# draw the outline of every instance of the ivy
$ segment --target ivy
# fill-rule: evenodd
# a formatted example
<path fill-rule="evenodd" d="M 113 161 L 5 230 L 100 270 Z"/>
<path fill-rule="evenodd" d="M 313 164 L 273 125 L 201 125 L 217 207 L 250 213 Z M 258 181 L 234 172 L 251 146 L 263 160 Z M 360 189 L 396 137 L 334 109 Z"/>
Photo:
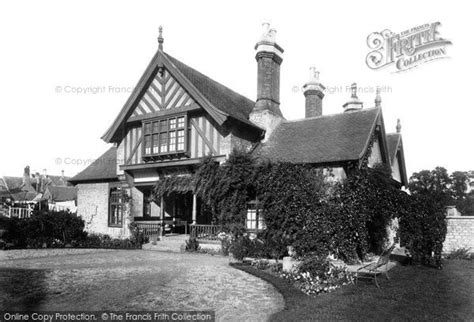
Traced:
<path fill-rule="evenodd" d="M 190 175 L 188 176 L 181 176 L 173 175 L 168 177 L 164 177 L 157 182 L 154 188 L 154 196 L 157 201 L 163 196 L 167 196 L 173 192 L 178 193 L 186 193 L 190 191 L 193 191 L 195 186 L 194 177 Z"/>

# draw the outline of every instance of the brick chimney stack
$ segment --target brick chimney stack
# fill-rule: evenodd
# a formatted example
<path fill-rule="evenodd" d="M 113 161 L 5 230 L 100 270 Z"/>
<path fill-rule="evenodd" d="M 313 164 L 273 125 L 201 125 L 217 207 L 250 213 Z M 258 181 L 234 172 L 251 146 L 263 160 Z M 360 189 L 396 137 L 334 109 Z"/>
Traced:
<path fill-rule="evenodd" d="M 324 97 L 324 92 L 325 88 L 319 81 L 319 71 L 317 71 L 315 67 L 310 67 L 310 73 L 309 80 L 303 87 L 303 91 L 305 98 L 305 118 L 316 117 L 322 115 L 322 100 Z"/>
<path fill-rule="evenodd" d="M 265 141 L 274 129 L 283 119 L 280 107 L 280 66 L 282 62 L 282 55 L 284 51 L 276 42 L 276 30 L 270 27 L 270 23 L 263 23 L 263 33 L 257 44 L 255 45 L 257 66 L 257 100 L 254 108 L 250 115 L 250 120 L 266 130 Z"/>

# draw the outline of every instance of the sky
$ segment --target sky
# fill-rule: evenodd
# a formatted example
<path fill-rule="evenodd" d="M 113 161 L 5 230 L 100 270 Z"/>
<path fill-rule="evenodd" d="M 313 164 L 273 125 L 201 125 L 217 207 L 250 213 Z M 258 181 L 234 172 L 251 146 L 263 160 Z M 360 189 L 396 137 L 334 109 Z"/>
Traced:
<path fill-rule="evenodd" d="M 350 97 L 348 86 L 355 81 L 360 87 L 359 97 L 364 103 L 364 108 L 374 106 L 375 86 L 381 86 L 383 115 L 387 132 L 394 132 L 397 120 L 401 119 L 404 150 L 408 174 L 442 165 L 450 171 L 474 170 L 472 77 L 474 70 L 472 32 L 468 4 L 454 4 L 444 1 L 280 1 L 53 1 L 20 1 L 0 2 L 0 175 L 20 176 L 27 164 L 35 171 L 60 174 L 63 169 L 68 177 L 76 175 L 109 148 L 100 138 L 111 124 L 122 107 L 157 49 L 158 26 L 163 25 L 164 50 L 183 62 L 249 98 L 255 100 L 257 68 L 254 47 L 261 34 L 261 23 L 267 21 L 277 30 L 277 43 L 284 49 L 280 89 L 281 110 L 287 119 L 304 118 L 304 97 L 300 87 L 307 81 L 310 65 L 320 70 L 320 81 L 327 89 L 323 102 L 323 114 L 342 113 L 342 106 Z M 446 59 L 435 60 L 404 72 L 394 73 L 387 69 L 373 70 L 366 65 L 366 56 L 371 51 L 366 40 L 369 34 L 387 29 L 395 33 L 439 21 L 438 35 L 453 42 L 446 49 Z"/>

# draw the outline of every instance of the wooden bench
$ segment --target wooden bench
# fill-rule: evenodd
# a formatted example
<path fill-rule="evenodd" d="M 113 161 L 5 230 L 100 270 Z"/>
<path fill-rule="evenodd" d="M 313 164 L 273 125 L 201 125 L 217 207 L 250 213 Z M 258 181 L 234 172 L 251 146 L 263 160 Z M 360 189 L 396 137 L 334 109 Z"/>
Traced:
<path fill-rule="evenodd" d="M 392 252 L 395 247 L 395 243 L 391 247 L 384 251 L 377 261 L 368 264 L 361 267 L 357 269 L 356 278 L 356 284 L 359 279 L 371 279 L 375 280 L 375 284 L 379 289 L 380 287 L 377 280 L 377 275 L 384 274 L 389 281 L 390 279 L 388 273 L 388 268 L 389 258 Z"/>

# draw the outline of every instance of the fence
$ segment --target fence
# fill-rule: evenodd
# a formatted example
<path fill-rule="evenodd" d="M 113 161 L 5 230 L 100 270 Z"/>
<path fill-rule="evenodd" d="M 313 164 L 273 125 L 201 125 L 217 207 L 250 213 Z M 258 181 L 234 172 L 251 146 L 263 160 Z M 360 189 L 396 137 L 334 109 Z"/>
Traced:
<path fill-rule="evenodd" d="M 191 237 L 203 241 L 219 241 L 218 236 L 217 237 L 219 230 L 219 226 L 211 225 L 199 225 L 195 224 L 197 225 L 191 225 Z"/>
<path fill-rule="evenodd" d="M 28 208 L 10 207 L 8 209 L 8 214 L 7 216 L 11 218 L 18 218 L 22 219 L 31 217 L 32 209 Z"/>
<path fill-rule="evenodd" d="M 142 223 L 136 222 L 137 227 L 143 232 L 145 236 L 150 238 L 155 237 L 159 238 L 157 237 L 161 236 L 161 224 L 159 223 Z"/>

